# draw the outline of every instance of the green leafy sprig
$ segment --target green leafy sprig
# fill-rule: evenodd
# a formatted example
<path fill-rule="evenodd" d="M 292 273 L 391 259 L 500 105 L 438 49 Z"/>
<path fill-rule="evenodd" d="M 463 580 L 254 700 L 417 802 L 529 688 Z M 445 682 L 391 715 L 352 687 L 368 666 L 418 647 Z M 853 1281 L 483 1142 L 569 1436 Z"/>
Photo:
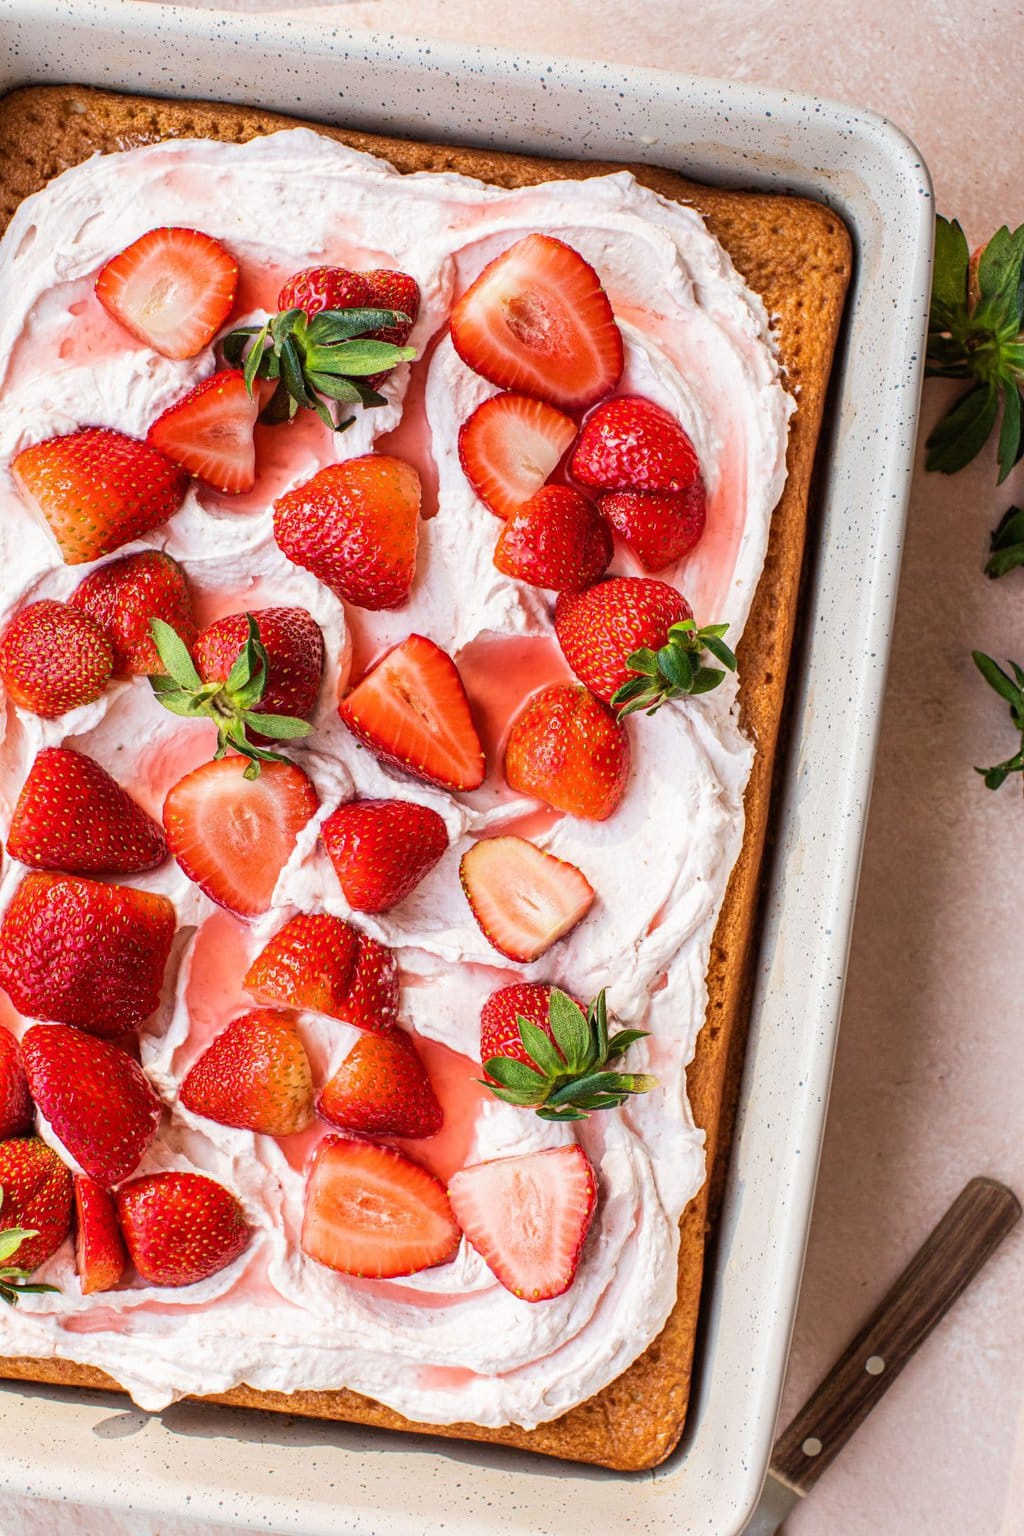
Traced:
<path fill-rule="evenodd" d="M 999 788 L 1010 774 L 1024 772 L 1024 670 L 1015 662 L 1008 662 L 1012 676 L 1001 668 L 991 657 L 977 650 L 972 652 L 973 660 L 984 678 L 995 691 L 1008 705 L 1013 726 L 1021 734 L 1021 746 L 1015 754 L 1003 762 L 988 768 L 976 768 L 976 772 L 982 775 L 987 788 L 994 790 Z"/>
<path fill-rule="evenodd" d="M 666 644 L 656 651 L 645 647 L 627 657 L 627 665 L 637 676 L 624 683 L 612 696 L 611 705 L 618 710 L 618 719 L 641 709 L 652 715 L 667 700 L 706 693 L 718 686 L 725 676 L 725 669 L 735 672 L 737 664 L 735 655 L 722 638 L 729 628 L 728 624 L 709 625 L 698 629 L 693 619 L 685 619 L 671 626 Z M 721 668 L 707 666 L 701 657 L 704 650 L 721 663 Z"/>
<path fill-rule="evenodd" d="M 1003 408 L 998 444 L 998 479 L 1001 484 L 1024 452 L 1024 224 L 1012 232 L 1005 225 L 986 243 L 977 261 L 970 256 L 965 235 L 958 222 L 938 217 L 926 361 L 927 376 L 968 380 L 971 385 L 933 429 L 927 440 L 926 469 L 953 474 L 975 458 L 988 439 Z"/>
<path fill-rule="evenodd" d="M 657 1085 L 655 1076 L 607 1071 L 608 1064 L 618 1060 L 634 1042 L 646 1037 L 646 1031 L 626 1030 L 610 1036 L 604 989 L 585 1012 L 565 993 L 552 988 L 549 1006 L 549 1021 L 553 1040 L 538 1026 L 521 1015 L 517 1019 L 520 1039 L 532 1066 L 512 1057 L 496 1056 L 482 1063 L 492 1081 L 480 1080 L 498 1099 L 515 1106 L 533 1109 L 542 1119 L 561 1122 L 587 1119 L 590 1112 L 620 1107 L 630 1095 L 645 1093 Z"/>
<path fill-rule="evenodd" d="M 14 1265 L 9 1262 L 16 1254 L 23 1243 L 38 1236 L 38 1230 L 15 1228 L 0 1229 L 0 1300 L 12 1306 L 16 1306 L 21 1295 L 42 1293 L 58 1291 L 58 1287 L 48 1284 L 31 1282 L 31 1273 Z M 0 1208 L 3 1203 L 3 1190 L 0 1188 Z"/>
<path fill-rule="evenodd" d="M 999 578 L 1015 568 L 1024 565 L 1024 509 L 1012 505 L 1005 513 L 997 527 L 990 536 L 990 557 L 985 567 L 986 574 L 991 578 Z"/>
<path fill-rule="evenodd" d="M 255 744 L 249 736 L 250 729 L 273 739 L 288 740 L 306 737 L 312 729 L 308 722 L 297 717 L 258 712 L 255 707 L 264 696 L 269 675 L 269 659 L 253 617 L 247 614 L 248 636 L 225 681 L 203 683 L 186 645 L 172 627 L 159 619 L 151 620 L 150 631 L 167 675 L 150 676 L 152 691 L 163 708 L 186 718 L 214 720 L 218 728 L 216 759 L 222 758 L 230 747 L 251 760 L 243 775 L 250 780 L 259 776 L 261 762 L 289 761 L 281 754 Z"/>
<path fill-rule="evenodd" d="M 354 416 L 342 417 L 335 405 L 361 404 L 369 408 L 385 404 L 387 399 L 366 381 L 416 357 L 415 349 L 373 339 L 365 333 L 387 327 L 412 324 L 408 316 L 396 310 L 361 308 L 321 311 L 311 319 L 299 308 L 276 313 L 261 326 L 246 326 L 230 331 L 220 342 L 226 362 L 242 370 L 250 398 L 257 378 L 276 382 L 275 391 L 260 413 L 260 420 L 273 425 L 293 418 L 300 408 L 312 409 L 330 429 L 342 431 L 354 422 Z"/>

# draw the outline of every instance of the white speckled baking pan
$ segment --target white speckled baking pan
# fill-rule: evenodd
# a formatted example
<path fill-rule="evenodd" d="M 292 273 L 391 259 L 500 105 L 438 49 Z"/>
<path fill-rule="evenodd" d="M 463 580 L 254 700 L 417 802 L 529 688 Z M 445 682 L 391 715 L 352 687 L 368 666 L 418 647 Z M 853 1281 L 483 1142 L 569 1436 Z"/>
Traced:
<path fill-rule="evenodd" d="M 0 1485 L 5 1491 L 129 1508 L 305 1536 L 427 1536 L 500 1530 L 534 1536 L 564 1531 L 567 1506 L 576 1536 L 626 1530 L 638 1536 L 737 1536 L 755 1502 L 767 1462 L 794 1313 L 825 1113 L 880 712 L 918 405 L 929 288 L 933 216 L 929 176 L 912 144 L 882 118 L 815 99 L 622 67 L 522 57 L 268 18 L 169 9 L 132 0 L 1 0 L 0 87 L 66 81 L 161 95 L 241 102 L 370 130 L 553 155 L 651 162 L 712 183 L 801 193 L 826 201 L 844 217 L 855 238 L 857 263 L 823 459 L 821 522 L 811 546 L 805 644 L 795 662 L 792 742 L 775 814 L 776 834 L 741 1107 L 689 1422 L 680 1451 L 655 1473 L 626 1478 L 480 1447 L 188 1403 L 149 1417 L 117 1397 L 6 1384 L 0 1392 Z"/>

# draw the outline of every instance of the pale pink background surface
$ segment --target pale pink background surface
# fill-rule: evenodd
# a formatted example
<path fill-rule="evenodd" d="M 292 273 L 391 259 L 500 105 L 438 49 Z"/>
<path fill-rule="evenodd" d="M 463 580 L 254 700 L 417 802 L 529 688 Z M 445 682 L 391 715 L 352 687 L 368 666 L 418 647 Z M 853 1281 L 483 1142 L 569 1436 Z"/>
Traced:
<path fill-rule="evenodd" d="M 1024 571 L 993 584 L 981 575 L 989 530 L 1010 502 L 1024 502 L 1024 465 L 998 490 L 991 452 L 952 480 L 916 473 L 879 764 L 865 857 L 830 1117 L 783 1415 L 791 1416 L 968 1176 L 989 1172 L 1024 1192 L 1024 1029 L 1021 1022 L 1024 813 L 1018 780 L 995 795 L 985 790 L 971 766 L 1007 756 L 1013 744 L 1004 708 L 973 671 L 971 647 L 1024 660 Z M 939 209 L 960 219 L 973 245 L 1002 223 L 1024 223 L 1024 116 L 1019 71 L 1024 10 L 1018 0 L 865 0 L 793 0 L 767 7 L 740 0 L 515 0 L 360 0 L 347 6 L 222 2 L 224 10 L 283 10 L 313 20 L 667 68 L 788 87 L 875 108 L 915 139 L 933 173 Z M 786 1527 L 788 1536 L 1017 1536 L 1024 1531 L 1024 1231 L 1014 1234 Z M 0 1506 L 2 1536 L 34 1536 L 103 1529 L 105 1536 L 196 1536 L 191 1522 L 121 1523 L 104 1512 Z M 943 386 L 928 385 L 922 427 L 931 426 L 944 405 Z"/>

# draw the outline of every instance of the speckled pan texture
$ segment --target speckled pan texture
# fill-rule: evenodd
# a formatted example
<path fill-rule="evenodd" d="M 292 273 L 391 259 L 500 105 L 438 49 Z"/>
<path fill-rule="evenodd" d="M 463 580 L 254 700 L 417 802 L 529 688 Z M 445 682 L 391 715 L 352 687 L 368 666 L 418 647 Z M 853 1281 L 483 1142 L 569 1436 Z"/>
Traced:
<path fill-rule="evenodd" d="M 185 1488 L 195 1515 L 278 1530 L 477 1531 L 502 1508 L 501 1530 L 557 1530 L 571 1482 L 575 1530 L 739 1530 L 763 1474 L 794 1302 L 823 1115 L 880 695 L 919 379 L 929 260 L 930 196 L 926 174 L 907 142 L 881 121 L 818 103 L 653 74 L 636 74 L 624 86 L 609 70 L 338 35 L 331 48 L 301 26 L 167 12 L 126 2 L 118 6 L 8 6 L 6 86 L 28 79 L 73 80 L 187 98 L 230 99 L 446 144 L 462 141 L 556 156 L 662 164 L 718 183 L 814 194 L 842 213 L 860 247 L 853 316 L 838 390 L 831 462 L 823 467 L 823 524 L 802 608 L 811 642 L 799 660 L 791 753 L 779 793 L 778 837 L 756 977 L 755 1018 L 730 1181 L 720 1221 L 713 1279 L 707 1291 L 695 1396 L 684 1446 L 651 1481 L 560 1469 L 557 1501 L 551 1499 L 553 1466 L 496 1449 L 373 1436 L 364 1430 L 185 1404 L 151 1420 L 104 1396 L 40 1388 L 4 1393 L 0 1461 L 6 1487 L 158 1509 L 180 1508 Z M 629 1410 L 649 1425 L 652 1415 L 646 1380 L 614 1418 L 593 1426 L 604 1459 L 632 1466 L 652 1454 L 608 1453 L 608 1434 L 628 1440 Z M 95 1463 L 96 1436 L 118 1441 L 116 1484 Z M 662 1429 L 657 1455 L 672 1441 Z"/>

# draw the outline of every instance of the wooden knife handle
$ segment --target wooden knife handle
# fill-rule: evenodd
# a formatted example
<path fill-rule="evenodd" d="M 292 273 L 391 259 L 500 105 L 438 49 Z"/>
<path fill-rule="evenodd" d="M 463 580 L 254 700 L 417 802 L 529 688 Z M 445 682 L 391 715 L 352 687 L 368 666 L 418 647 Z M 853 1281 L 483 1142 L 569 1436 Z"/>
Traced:
<path fill-rule="evenodd" d="M 1021 1216 L 1021 1205 L 1011 1190 L 994 1180 L 978 1177 L 967 1184 L 873 1314 L 775 1444 L 770 1469 L 799 1494 L 807 1493 L 873 1408 L 920 1345 Z"/>

